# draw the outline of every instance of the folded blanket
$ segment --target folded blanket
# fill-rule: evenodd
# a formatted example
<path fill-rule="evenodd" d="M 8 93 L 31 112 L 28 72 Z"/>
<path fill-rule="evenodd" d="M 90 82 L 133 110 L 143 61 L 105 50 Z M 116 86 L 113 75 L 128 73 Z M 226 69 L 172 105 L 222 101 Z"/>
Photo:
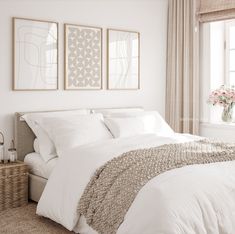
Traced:
<path fill-rule="evenodd" d="M 131 205 L 140 189 L 150 180 L 156 176 L 169 170 L 195 164 L 203 164 L 235 160 L 235 142 L 234 144 L 214 142 L 207 140 L 201 140 L 199 141 L 176 144 L 171 144 L 153 148 L 136 150 L 125 153 L 118 157 L 114 158 L 98 169 L 88 184 L 78 204 L 78 211 L 80 215 L 84 215 L 88 224 L 100 234 L 111 234 L 116 233 L 120 225 L 123 221 L 126 213 Z"/>

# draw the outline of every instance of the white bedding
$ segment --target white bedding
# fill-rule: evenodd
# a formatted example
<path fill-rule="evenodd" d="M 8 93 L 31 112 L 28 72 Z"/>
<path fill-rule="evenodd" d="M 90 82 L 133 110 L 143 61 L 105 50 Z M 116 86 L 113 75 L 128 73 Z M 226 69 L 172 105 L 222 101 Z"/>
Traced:
<path fill-rule="evenodd" d="M 39 153 L 34 152 L 26 155 L 24 161 L 28 166 L 29 168 L 29 172 L 34 175 L 35 175 L 48 179 L 51 173 L 56 165 L 58 158 L 54 158 L 50 160 L 47 162 L 44 161 L 42 157 Z"/>
<path fill-rule="evenodd" d="M 118 234 L 177 234 L 181 233 L 190 234 L 230 234 L 234 233 L 235 227 L 235 161 L 231 162 L 218 163 L 203 165 L 194 165 L 168 171 L 152 179 L 141 189 L 126 215 L 124 221 L 118 229 Z M 113 139 L 68 150 L 63 157 L 60 158 L 49 179 L 45 189 L 37 207 L 37 214 L 47 217 L 61 224 L 70 230 L 84 234 L 92 234 L 97 233 L 87 226 L 84 217 L 77 216 L 77 206 L 84 189 L 89 181 L 95 170 L 114 157 L 119 155 L 124 152 L 135 149 L 157 146 L 164 144 L 188 141 L 199 138 L 191 136 L 184 136 L 177 134 L 171 138 L 161 137 L 154 135 L 143 135 L 126 138 Z"/>

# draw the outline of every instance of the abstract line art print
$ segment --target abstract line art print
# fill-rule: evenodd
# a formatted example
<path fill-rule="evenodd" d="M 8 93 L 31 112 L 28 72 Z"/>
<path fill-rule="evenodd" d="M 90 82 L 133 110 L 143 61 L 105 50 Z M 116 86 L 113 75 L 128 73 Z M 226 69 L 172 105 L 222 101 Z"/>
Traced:
<path fill-rule="evenodd" d="M 13 84 L 13 90 L 54 90 L 58 89 L 58 23 L 54 22 L 28 19 L 20 18 L 13 18 L 13 38 L 14 60 L 14 67 L 13 71 L 14 75 Z"/>
<path fill-rule="evenodd" d="M 139 32 L 119 30 L 117 29 L 107 29 L 107 39 L 108 65 L 107 63 L 108 71 L 107 73 L 108 77 L 108 89 L 115 90 L 135 90 L 140 89 L 140 34 Z"/>
<path fill-rule="evenodd" d="M 102 89 L 102 29 L 97 27 L 82 26 L 80 25 L 65 24 L 65 89 L 70 90 L 93 90 Z"/>

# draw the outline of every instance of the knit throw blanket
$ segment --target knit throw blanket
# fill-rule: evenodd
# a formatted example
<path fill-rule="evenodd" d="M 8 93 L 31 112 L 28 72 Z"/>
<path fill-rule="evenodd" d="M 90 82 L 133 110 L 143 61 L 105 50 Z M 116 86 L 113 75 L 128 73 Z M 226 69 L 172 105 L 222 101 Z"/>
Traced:
<path fill-rule="evenodd" d="M 88 184 L 79 202 L 78 209 L 79 214 L 85 216 L 87 224 L 101 234 L 111 234 L 116 233 L 120 225 L 123 221 L 124 217 L 139 191 L 149 180 L 158 175 L 169 170 L 195 164 L 205 164 L 219 162 L 230 161 L 235 160 L 235 143 L 233 144 L 214 142 L 207 140 L 202 140 L 193 142 L 173 144 L 164 145 L 147 149 L 134 150 L 123 154 L 109 161 L 104 165 L 98 169 Z"/>

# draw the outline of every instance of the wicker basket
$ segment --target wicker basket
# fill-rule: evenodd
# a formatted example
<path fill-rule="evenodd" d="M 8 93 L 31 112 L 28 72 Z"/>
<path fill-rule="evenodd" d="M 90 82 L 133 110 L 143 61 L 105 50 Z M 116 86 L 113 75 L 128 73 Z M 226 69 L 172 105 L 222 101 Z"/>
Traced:
<path fill-rule="evenodd" d="M 22 162 L 18 162 L 6 164 L 0 164 L 0 211 L 10 208 L 18 207 L 24 205 L 28 204 L 28 170 L 26 165 Z"/>

